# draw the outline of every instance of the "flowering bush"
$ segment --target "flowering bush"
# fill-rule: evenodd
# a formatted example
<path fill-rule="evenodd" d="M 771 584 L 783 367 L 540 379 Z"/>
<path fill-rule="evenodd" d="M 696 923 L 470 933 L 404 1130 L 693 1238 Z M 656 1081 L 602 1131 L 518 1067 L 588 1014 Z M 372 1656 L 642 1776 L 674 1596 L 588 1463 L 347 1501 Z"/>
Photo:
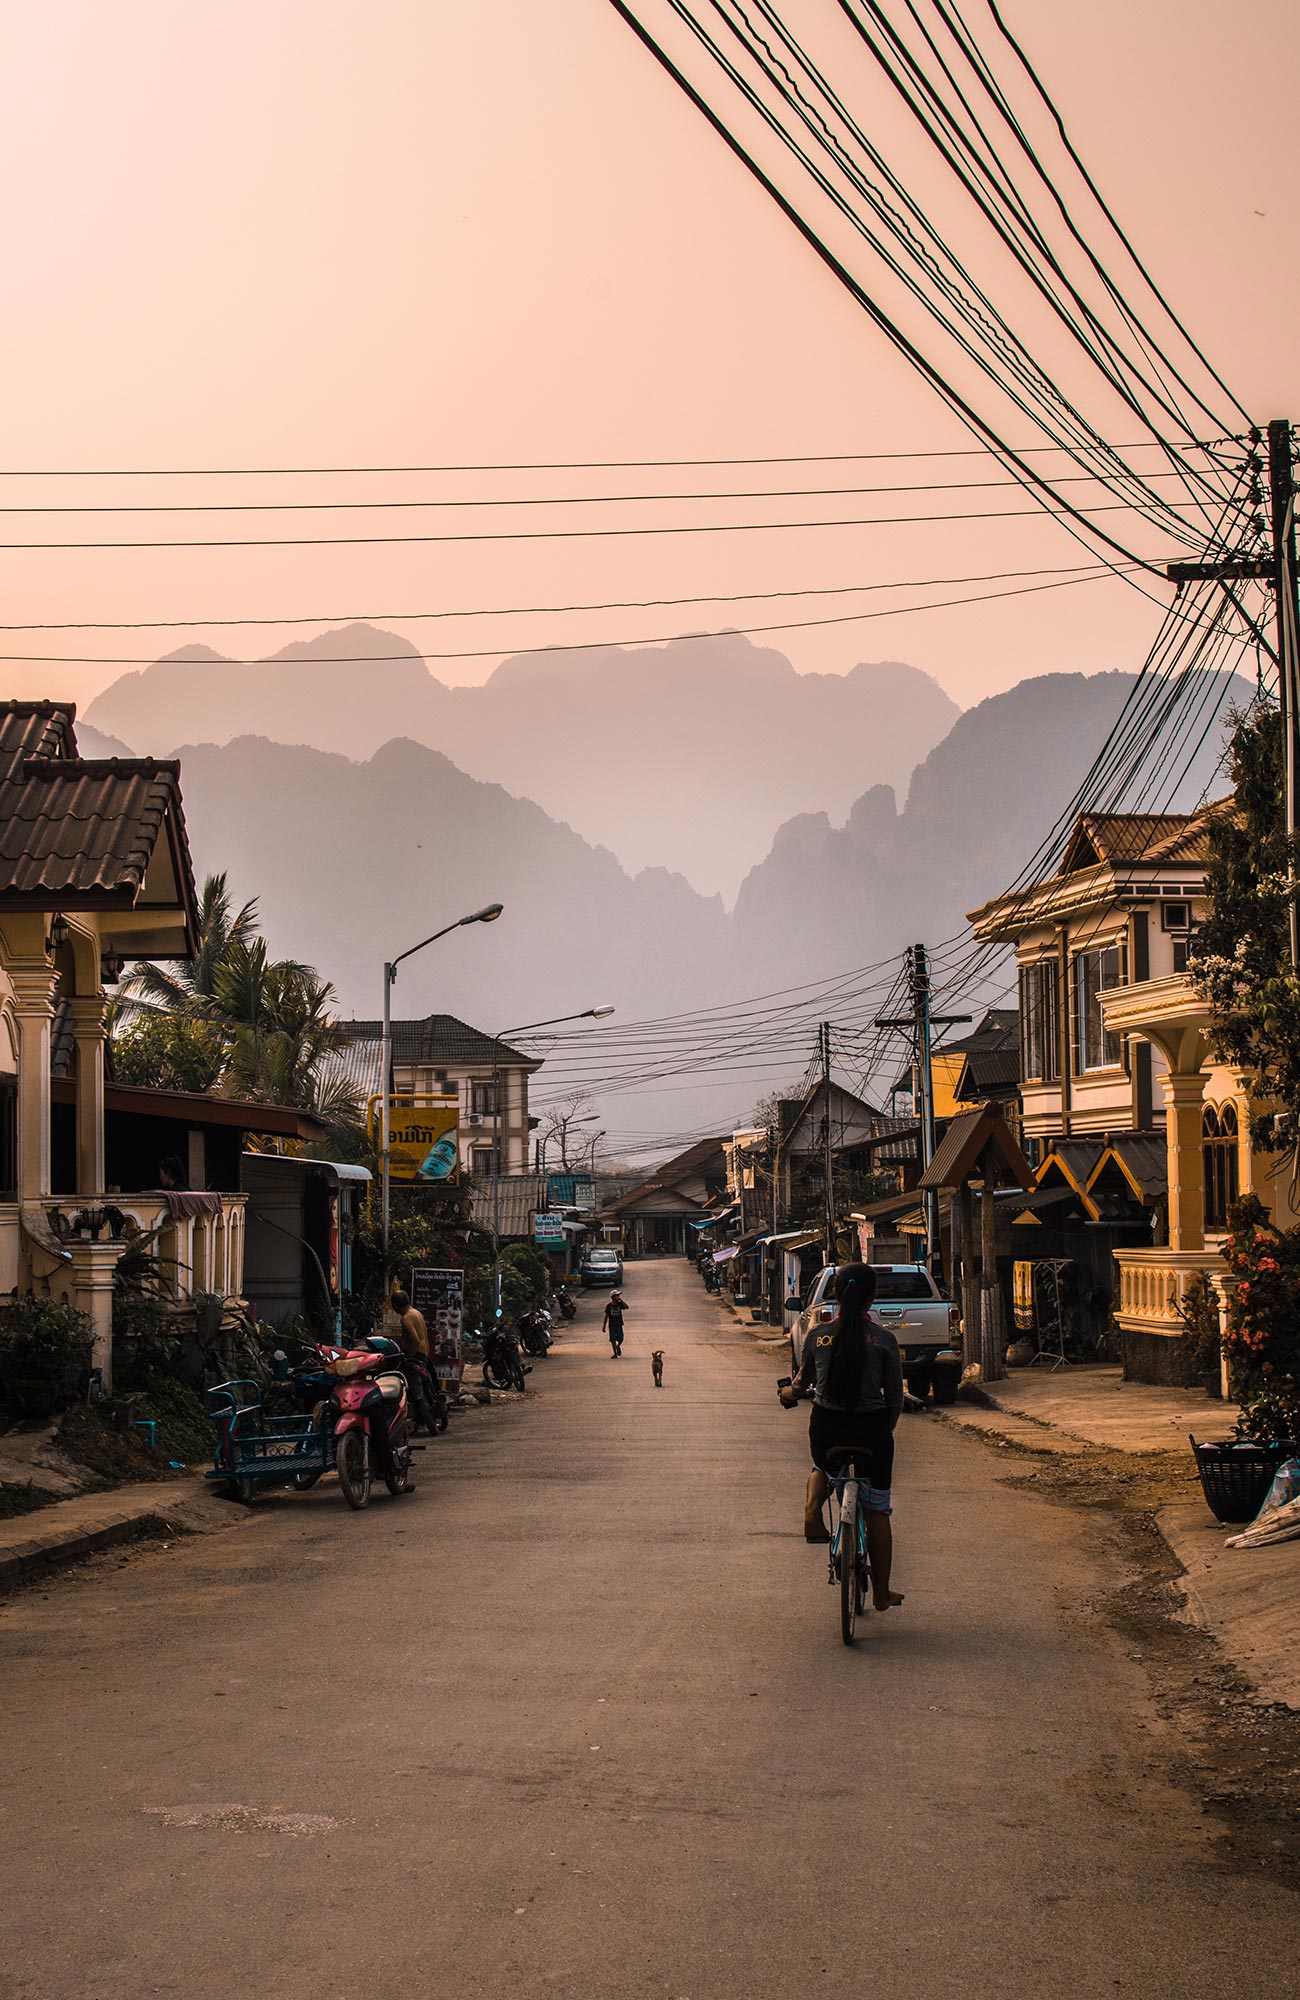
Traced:
<path fill-rule="evenodd" d="M 1259 1436 L 1259 1423 L 1265 1424 L 1268 1437 L 1300 1438 L 1300 1227 L 1284 1231 L 1275 1228 L 1258 1198 L 1248 1194 L 1232 1205 L 1224 1253 L 1234 1284 L 1230 1293 L 1224 1342 L 1234 1387 L 1244 1406 L 1240 1428 L 1244 1436 Z"/>

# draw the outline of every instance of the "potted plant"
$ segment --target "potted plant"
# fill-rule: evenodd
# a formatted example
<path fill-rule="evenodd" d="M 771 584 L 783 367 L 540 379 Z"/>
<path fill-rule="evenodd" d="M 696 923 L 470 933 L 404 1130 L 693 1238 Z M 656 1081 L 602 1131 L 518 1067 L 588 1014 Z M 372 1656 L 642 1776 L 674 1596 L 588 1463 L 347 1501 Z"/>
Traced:
<path fill-rule="evenodd" d="M 1278 1230 L 1257 1197 L 1248 1194 L 1232 1205 L 1224 1254 L 1231 1278 L 1223 1343 L 1232 1385 L 1242 1405 L 1234 1438 L 1193 1445 L 1206 1502 L 1220 1520 L 1239 1522 L 1252 1519 L 1263 1503 L 1278 1466 L 1300 1452 L 1300 1229 Z"/>

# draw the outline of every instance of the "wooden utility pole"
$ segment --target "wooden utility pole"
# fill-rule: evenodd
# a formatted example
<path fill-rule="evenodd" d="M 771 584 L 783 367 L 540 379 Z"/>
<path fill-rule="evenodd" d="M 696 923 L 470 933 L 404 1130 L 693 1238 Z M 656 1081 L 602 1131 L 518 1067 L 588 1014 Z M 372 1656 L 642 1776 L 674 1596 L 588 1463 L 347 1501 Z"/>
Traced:
<path fill-rule="evenodd" d="M 907 947 L 905 963 L 912 1002 L 911 1016 L 896 1018 L 877 1018 L 875 1026 L 910 1029 L 912 1035 L 914 1076 L 917 1080 L 916 1113 L 920 1128 L 922 1172 L 927 1171 L 935 1153 L 935 1128 L 932 1033 L 934 1028 L 969 1022 L 970 1015 L 932 1016 L 927 948 L 920 943 Z M 933 1275 L 939 1276 L 939 1199 L 937 1190 L 926 1189 L 924 1199 L 926 1226 L 927 1265 Z"/>
<path fill-rule="evenodd" d="M 1005 1376 L 1005 1347 L 997 1266 L 997 1240 L 995 1200 L 996 1160 L 994 1147 L 990 1144 L 985 1150 L 982 1163 L 981 1212 L 981 1272 L 980 1355 L 981 1379 L 985 1381 L 1001 1379 Z"/>
<path fill-rule="evenodd" d="M 836 1241 L 831 1122 L 831 1024 L 823 1021 L 819 1028 L 823 1097 L 824 1101 L 823 1148 L 826 1243 L 826 1264 L 833 1264 L 836 1259 Z"/>
<path fill-rule="evenodd" d="M 963 1178 L 958 1194 L 961 1244 L 961 1262 L 960 1271 L 963 1324 L 963 1360 L 967 1365 L 982 1361 L 981 1312 L 981 1292 L 978 1280 L 973 1196 L 970 1178 Z"/>
<path fill-rule="evenodd" d="M 1269 557 L 1226 557 L 1203 562 L 1179 562 L 1166 565 L 1166 575 L 1175 582 L 1218 581 L 1235 604 L 1230 583 L 1246 578 L 1271 582 L 1275 596 L 1279 709 L 1283 736 L 1283 811 L 1288 844 L 1294 842 L 1300 823 L 1300 605 L 1297 598 L 1297 563 L 1293 435 L 1290 420 L 1278 419 L 1268 424 L 1269 492 L 1273 547 Z M 1288 863 L 1292 886 L 1289 901 L 1289 941 L 1292 972 L 1300 971 L 1300 916 L 1294 870 Z M 1259 433 L 1252 432 L 1252 441 L 1259 443 Z"/>

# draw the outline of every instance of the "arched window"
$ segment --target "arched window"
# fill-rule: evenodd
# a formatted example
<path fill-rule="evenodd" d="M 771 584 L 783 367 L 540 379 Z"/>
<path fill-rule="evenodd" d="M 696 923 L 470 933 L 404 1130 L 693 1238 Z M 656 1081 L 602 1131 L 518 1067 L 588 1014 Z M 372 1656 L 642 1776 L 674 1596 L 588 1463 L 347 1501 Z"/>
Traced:
<path fill-rule="evenodd" d="M 1229 1206 L 1237 1199 L 1239 1189 L 1238 1124 L 1236 1107 L 1229 1102 L 1218 1111 L 1208 1104 L 1203 1113 L 1204 1226 L 1208 1232 L 1226 1229 Z"/>

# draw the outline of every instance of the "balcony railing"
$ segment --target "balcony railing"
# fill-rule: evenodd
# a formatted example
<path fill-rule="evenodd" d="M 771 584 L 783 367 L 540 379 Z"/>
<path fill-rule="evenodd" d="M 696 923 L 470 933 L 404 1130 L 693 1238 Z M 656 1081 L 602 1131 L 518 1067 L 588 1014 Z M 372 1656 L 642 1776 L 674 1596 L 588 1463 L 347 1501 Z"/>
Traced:
<path fill-rule="evenodd" d="M 53 1234 L 70 1249 L 84 1240 L 121 1241 L 125 1249 L 136 1242 L 158 1261 L 168 1302 L 179 1306 L 189 1302 L 198 1291 L 232 1299 L 242 1295 L 244 1264 L 246 1194 L 172 1198 L 160 1192 L 114 1194 L 96 1199 L 65 1197 L 41 1205 Z"/>
<path fill-rule="evenodd" d="M 1156 1335 L 1177 1336 L 1186 1330 L 1178 1308 L 1194 1278 L 1204 1275 L 1214 1283 L 1227 1275 L 1223 1259 L 1213 1250 L 1194 1252 L 1160 1248 L 1118 1249 L 1115 1254 L 1121 1276 L 1115 1318 L 1124 1330 Z"/>

